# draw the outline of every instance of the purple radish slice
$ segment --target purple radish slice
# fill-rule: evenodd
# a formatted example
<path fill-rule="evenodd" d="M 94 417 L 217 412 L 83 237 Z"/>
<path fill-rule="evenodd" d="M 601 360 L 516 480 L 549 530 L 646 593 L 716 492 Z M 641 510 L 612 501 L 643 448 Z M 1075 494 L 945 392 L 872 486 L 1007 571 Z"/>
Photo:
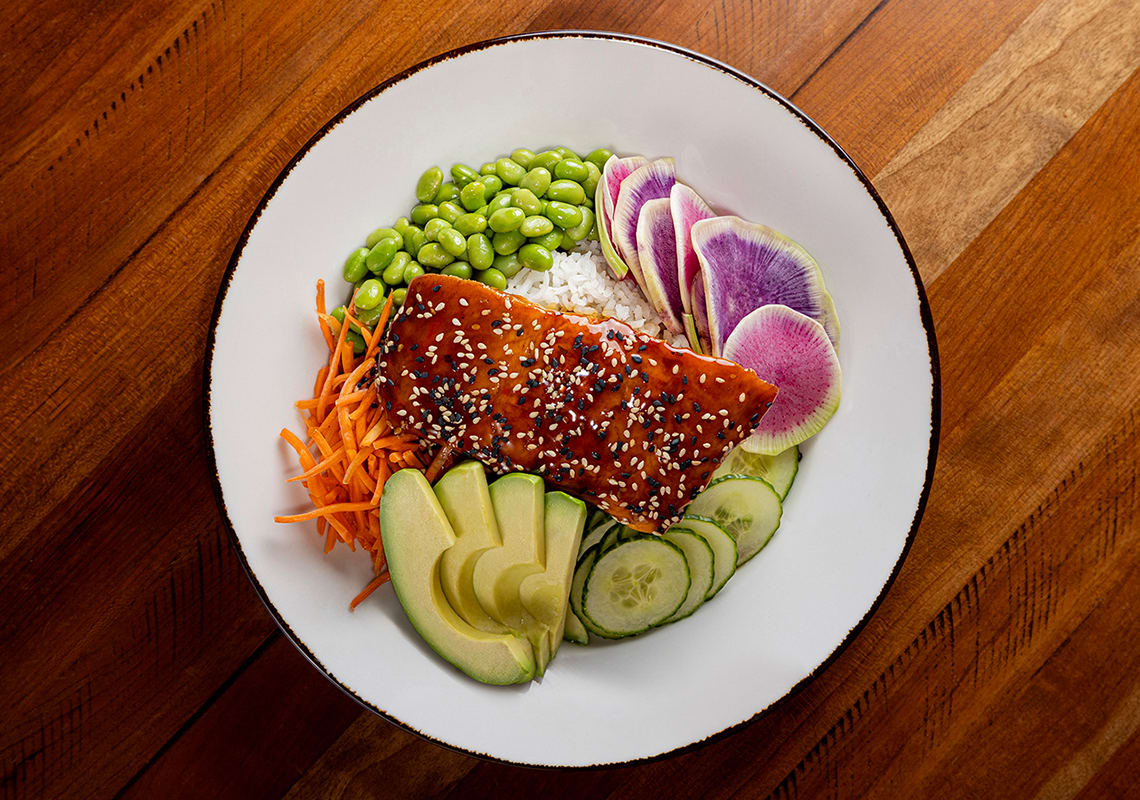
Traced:
<path fill-rule="evenodd" d="M 693 331 L 689 334 L 691 343 L 694 345 L 694 349 L 704 354 L 713 354 L 709 336 L 709 331 L 706 296 L 704 285 L 704 279 L 702 273 L 698 272 L 694 279 L 691 296 L 691 303 L 693 323 Z"/>
<path fill-rule="evenodd" d="M 650 200 L 669 197 L 671 189 L 675 181 L 675 171 L 673 159 L 666 158 L 652 161 L 637 169 L 622 181 L 610 226 L 610 234 L 616 249 L 636 276 L 641 276 L 636 240 L 637 224 L 642 206 Z"/>
<path fill-rule="evenodd" d="M 710 206 L 690 187 L 681 183 L 675 183 L 671 190 L 670 207 L 675 230 L 676 250 L 676 259 L 681 298 L 684 312 L 692 313 L 691 303 L 692 283 L 700 268 L 699 261 L 692 245 L 690 234 L 692 225 L 699 220 L 717 216 Z"/>
<path fill-rule="evenodd" d="M 674 224 L 668 198 L 659 198 L 645 203 L 641 208 L 636 229 L 636 242 L 645 294 L 669 331 L 676 334 L 684 332 L 683 324 L 680 316 L 683 310 L 680 289 L 677 281 L 676 246 L 674 235 Z"/>
<path fill-rule="evenodd" d="M 785 305 L 822 323 L 834 345 L 838 346 L 839 324 L 819 268 L 814 259 L 797 243 L 767 226 L 747 222 L 731 215 L 696 222 L 691 228 L 691 238 L 701 266 L 712 354 L 720 355 L 729 336 L 742 319 L 753 310 L 768 304 Z"/>
<path fill-rule="evenodd" d="M 813 319 L 782 305 L 770 304 L 746 314 L 725 342 L 724 356 L 754 371 L 761 378 L 777 386 L 779 391 L 754 431 L 741 445 L 750 452 L 768 455 L 776 455 L 818 433 L 839 408 L 841 394 L 841 370 L 835 350 L 823 326 Z"/>
<path fill-rule="evenodd" d="M 619 195 L 621 183 L 637 169 L 650 162 L 642 156 L 631 156 L 623 158 L 613 155 L 605 164 L 599 184 L 602 192 L 596 192 L 595 209 L 603 209 L 607 227 L 612 227 L 614 208 Z"/>
<path fill-rule="evenodd" d="M 615 250 L 609 231 L 609 224 L 605 211 L 595 214 L 599 243 L 603 255 L 615 277 L 620 280 L 625 279 L 631 275 L 628 265 Z M 606 188 L 600 181 L 595 191 L 595 209 L 601 209 Z M 638 281 L 638 287 L 642 287 L 638 275 L 632 275 Z M 611 157 L 611 161 L 617 157 Z"/>

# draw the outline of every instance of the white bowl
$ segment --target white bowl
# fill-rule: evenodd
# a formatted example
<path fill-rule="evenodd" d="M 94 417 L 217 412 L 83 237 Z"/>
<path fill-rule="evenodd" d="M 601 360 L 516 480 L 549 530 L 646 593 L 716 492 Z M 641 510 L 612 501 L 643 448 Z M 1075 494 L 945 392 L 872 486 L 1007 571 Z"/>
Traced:
<path fill-rule="evenodd" d="M 336 116 L 295 157 L 268 190 L 236 247 L 219 294 L 206 365 L 207 420 L 216 464 L 219 505 L 250 579 L 282 629 L 317 667 L 368 708 L 431 740 L 478 755 L 531 765 L 599 765 L 654 757 L 707 739 L 756 716 L 819 671 L 853 637 L 886 591 L 912 539 L 929 489 L 937 444 L 939 390 L 934 331 L 921 283 L 898 229 L 874 189 L 841 149 L 806 116 L 777 94 L 723 64 L 675 46 L 613 34 L 553 31 L 472 45 L 423 63 L 387 81 Z M 272 516 L 306 508 L 305 492 L 284 480 L 299 471 L 278 434 L 283 425 L 303 430 L 291 402 L 307 396 L 326 351 L 311 310 L 317 277 L 338 297 L 342 259 L 374 228 L 408 212 L 417 176 L 429 165 L 479 164 L 512 148 L 565 145 L 585 152 L 601 145 L 620 153 L 675 157 L 679 176 L 715 205 L 774 227 L 803 244 L 820 262 L 842 323 L 843 403 L 828 427 L 808 445 L 777 536 L 692 618 L 634 639 L 582 648 L 566 643 L 542 681 L 511 688 L 481 686 L 435 656 L 409 626 L 389 586 L 350 614 L 347 603 L 372 576 L 367 556 L 340 548 L 327 558 L 311 525 L 275 525 Z"/>

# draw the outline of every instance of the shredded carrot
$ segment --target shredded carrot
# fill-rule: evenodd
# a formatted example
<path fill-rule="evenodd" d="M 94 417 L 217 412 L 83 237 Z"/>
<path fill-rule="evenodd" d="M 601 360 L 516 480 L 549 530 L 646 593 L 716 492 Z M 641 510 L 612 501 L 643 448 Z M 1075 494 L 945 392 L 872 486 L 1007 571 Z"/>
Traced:
<path fill-rule="evenodd" d="M 380 402 L 368 371 L 373 369 L 394 304 L 390 293 L 374 328 L 361 324 L 350 301 L 343 324 L 326 312 L 324 281 L 318 281 L 316 299 L 317 322 L 329 353 L 328 361 L 318 369 L 311 396 L 295 403 L 305 424 L 305 440 L 285 428 L 280 434 L 296 453 L 302 472 L 287 480 L 303 484 L 314 508 L 302 513 L 275 517 L 275 521 L 286 523 L 314 520 L 326 553 L 331 552 L 339 541 L 355 551 L 359 544 L 369 555 L 375 578 L 350 602 L 353 609 L 387 580 L 378 511 L 386 481 L 395 470 L 410 467 L 426 472 L 433 481 L 451 458 L 452 450 L 445 446 L 433 460 L 431 446 L 414 431 L 402 432 Z M 355 356 L 346 335 L 351 325 L 359 329 L 365 344 L 364 356 Z"/>

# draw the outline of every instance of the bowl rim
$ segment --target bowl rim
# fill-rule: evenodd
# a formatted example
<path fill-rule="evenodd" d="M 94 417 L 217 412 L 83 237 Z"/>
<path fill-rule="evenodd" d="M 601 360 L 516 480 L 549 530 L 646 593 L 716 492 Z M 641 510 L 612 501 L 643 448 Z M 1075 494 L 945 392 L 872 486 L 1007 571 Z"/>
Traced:
<path fill-rule="evenodd" d="M 286 163 L 256 205 L 236 243 L 220 283 L 209 324 L 203 370 L 202 397 L 202 420 L 209 446 L 207 450 L 211 484 L 223 526 L 245 574 L 280 631 L 324 677 L 361 706 L 398 727 L 440 747 L 490 762 L 541 769 L 591 770 L 650 763 L 690 752 L 722 739 L 760 720 L 803 690 L 815 678 L 824 672 L 860 633 L 878 609 L 898 575 L 914 541 L 931 489 L 940 439 L 941 407 L 940 365 L 933 318 L 921 276 L 900 229 L 873 184 L 845 150 L 825 130 L 787 98 L 751 76 L 719 60 L 678 45 L 639 35 L 597 30 L 567 29 L 538 31 L 501 36 L 466 44 L 423 60 L 382 81 L 349 103 L 319 128 Z M 738 80 L 774 100 L 802 122 L 808 130 L 827 144 L 855 175 L 874 202 L 897 241 L 914 280 L 921 324 L 926 334 L 931 374 L 931 429 L 924 482 L 906 540 L 893 567 L 873 603 L 830 654 L 783 695 L 748 718 L 698 740 L 658 754 L 620 761 L 583 765 L 566 765 L 519 762 L 461 747 L 430 736 L 369 702 L 332 675 L 277 610 L 247 561 L 225 503 L 216 462 L 211 414 L 212 372 L 217 327 L 225 297 L 249 237 L 261 215 L 291 171 L 323 137 L 366 102 L 413 75 L 432 66 L 471 53 L 514 42 L 561 38 L 598 39 L 648 46 L 701 63 Z"/>

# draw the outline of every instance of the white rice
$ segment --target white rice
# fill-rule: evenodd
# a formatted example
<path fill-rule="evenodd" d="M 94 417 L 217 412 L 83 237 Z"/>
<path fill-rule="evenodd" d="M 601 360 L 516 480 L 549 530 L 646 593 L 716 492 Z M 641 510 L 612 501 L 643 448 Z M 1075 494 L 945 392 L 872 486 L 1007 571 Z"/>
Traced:
<path fill-rule="evenodd" d="M 688 347 L 685 335 L 672 335 L 661 321 L 659 316 L 632 280 L 617 280 L 610 271 L 597 242 L 586 241 L 570 253 L 555 251 L 553 269 L 543 272 L 522 269 L 509 283 L 508 290 L 552 309 L 594 316 L 612 317 L 637 330 L 680 347 Z"/>

